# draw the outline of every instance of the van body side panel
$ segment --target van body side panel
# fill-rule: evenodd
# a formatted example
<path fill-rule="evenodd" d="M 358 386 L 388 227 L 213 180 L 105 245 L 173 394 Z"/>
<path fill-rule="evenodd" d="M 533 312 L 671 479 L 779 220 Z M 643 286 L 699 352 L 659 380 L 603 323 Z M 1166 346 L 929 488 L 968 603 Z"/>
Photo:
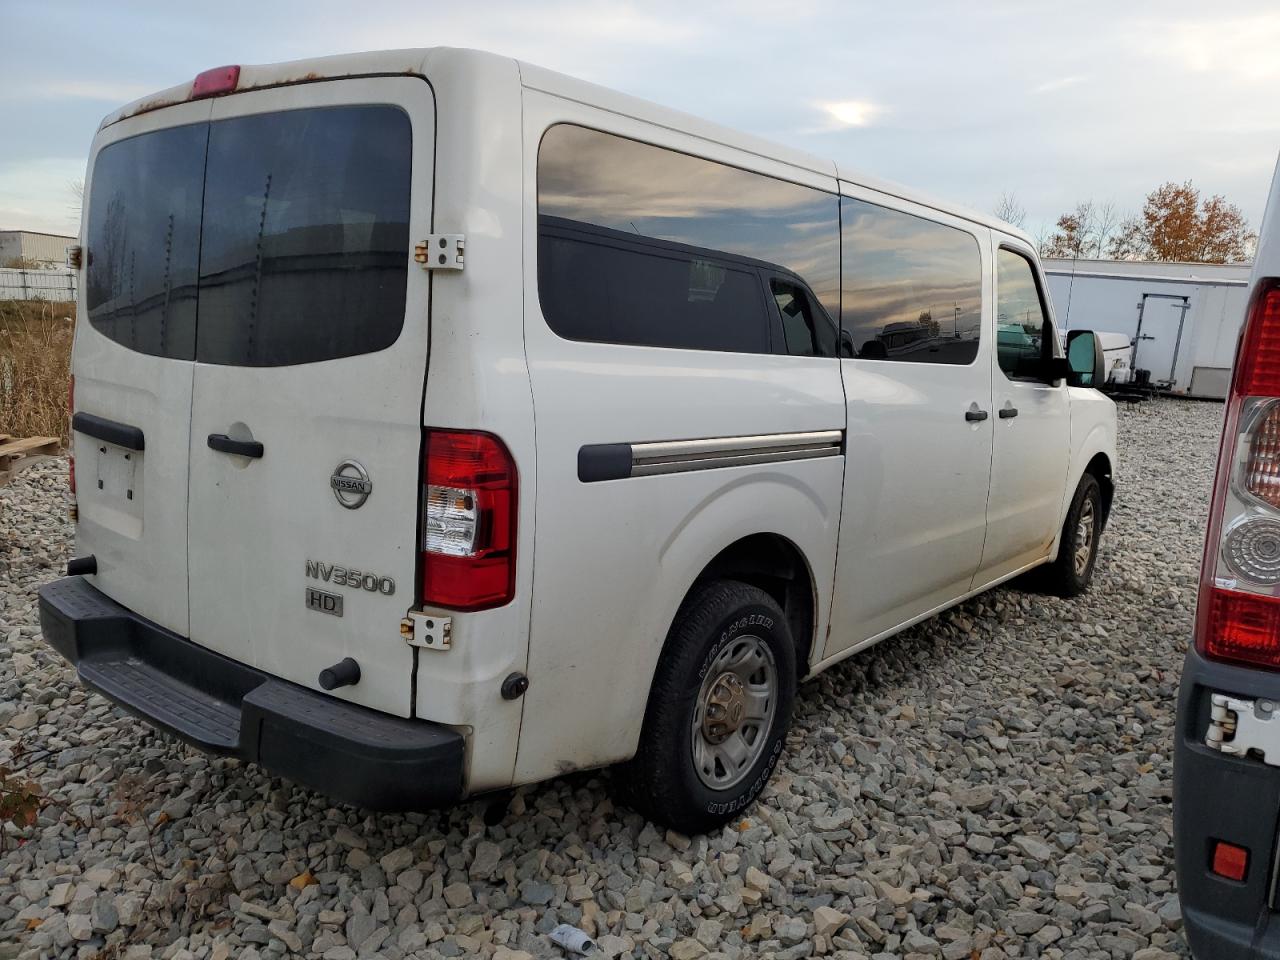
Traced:
<path fill-rule="evenodd" d="M 420 410 L 428 342 L 429 279 L 413 261 L 412 239 L 430 232 L 435 109 L 430 85 L 420 78 L 396 77 L 322 82 L 240 94 L 215 100 L 211 126 L 202 263 L 201 311 L 190 437 L 191 640 L 274 676 L 317 690 L 321 671 L 350 656 L 360 664 L 360 682 L 332 690 L 330 696 L 404 717 L 411 716 L 413 653 L 400 635 L 400 622 L 415 600 L 421 435 Z M 348 460 L 360 465 L 372 486 L 366 501 L 352 508 L 339 502 L 330 480 Z M 262 444 L 260 458 L 241 456 L 214 443 L 217 436 Z"/>
<path fill-rule="evenodd" d="M 439 611 L 452 617 L 452 649 L 418 651 L 417 716 L 469 729 L 468 784 L 472 792 L 511 784 L 524 699 L 504 700 L 499 690 L 506 675 L 527 669 L 527 642 L 534 569 L 535 496 L 538 486 L 534 415 L 524 354 L 522 276 L 534 257 L 522 247 L 521 91 L 515 60 L 448 49 L 429 52 L 424 66 L 438 101 L 435 232 L 466 234 L 466 269 L 432 273 L 431 353 L 422 422 L 424 426 L 486 431 L 499 437 L 512 453 L 518 472 L 516 581 L 513 601 L 495 609 L 464 613 Z"/>
<path fill-rule="evenodd" d="M 553 332 L 539 297 L 539 268 L 531 260 L 539 246 L 539 147 L 548 128 L 566 122 L 833 192 L 833 180 L 607 111 L 527 89 L 524 96 L 524 138 L 525 338 L 538 429 L 537 573 L 530 634 L 529 679 L 516 773 L 519 783 L 623 760 L 634 754 L 657 660 L 677 609 L 698 575 L 717 553 L 748 534 L 773 533 L 788 539 L 804 557 L 814 582 L 816 637 L 826 631 L 844 462 L 840 455 L 585 482 L 578 475 L 582 447 L 844 430 L 844 398 L 836 359 L 573 340 Z M 671 305 L 695 313 L 715 297 L 690 289 L 688 305 Z M 616 251 L 628 242 L 605 231 L 600 241 Z M 572 296 L 574 278 L 568 275 L 562 288 Z M 655 327 L 670 322 L 654 314 Z M 595 278 L 583 273 L 583 289 Z"/>
<path fill-rule="evenodd" d="M 162 281 L 158 289 L 139 289 L 136 271 L 128 270 L 133 256 L 122 233 L 129 212 L 120 210 L 129 198 L 126 184 L 104 178 L 95 185 L 97 163 L 104 150 L 129 148 L 128 141 L 174 126 L 202 132 L 210 115 L 211 101 L 185 104 L 115 124 L 99 133 L 90 154 L 81 241 L 85 246 L 85 281 L 80 284 L 77 327 L 72 361 L 76 410 L 139 430 L 143 449 L 133 450 L 73 431 L 72 452 L 76 459 L 79 520 L 76 533 L 76 555 L 97 557 L 97 573 L 87 579 L 107 596 L 181 636 L 188 634 L 187 559 L 188 443 L 193 366 L 189 351 L 168 342 L 177 305 L 172 282 Z M 171 355 L 141 352 L 125 344 L 138 342 L 139 330 L 130 328 L 148 315 L 156 336 L 147 348 Z M 149 240 L 148 251 L 165 250 L 168 231 L 163 220 Z M 199 169 L 191 174 L 196 230 L 199 224 Z M 112 339 L 93 320 L 99 309 L 112 315 Z M 142 265 L 146 273 L 172 276 L 154 263 Z M 159 203 L 178 203 L 178 199 L 165 197 Z M 183 243 L 198 246 L 198 236 Z"/>
<path fill-rule="evenodd" d="M 907 624 L 928 611 L 956 601 L 969 591 L 982 554 L 995 414 L 991 414 L 991 279 L 988 229 L 947 214 L 842 182 L 843 321 L 859 356 L 841 361 L 848 403 L 847 466 L 832 625 L 824 654 L 827 658 Z M 937 243 L 953 251 L 965 281 L 963 304 L 955 306 L 945 284 L 918 300 L 934 278 Z M 879 293 L 887 285 L 907 288 L 913 299 L 896 307 Z M 963 362 L 941 362 L 927 357 L 952 356 L 964 344 Z M 866 327 L 849 329 L 858 316 L 866 318 Z M 891 306 L 905 319 L 892 321 Z"/>

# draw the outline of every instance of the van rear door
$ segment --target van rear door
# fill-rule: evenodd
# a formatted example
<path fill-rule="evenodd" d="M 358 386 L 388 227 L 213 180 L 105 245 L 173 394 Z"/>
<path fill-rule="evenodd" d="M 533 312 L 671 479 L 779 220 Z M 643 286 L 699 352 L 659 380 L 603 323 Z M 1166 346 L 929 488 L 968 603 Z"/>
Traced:
<path fill-rule="evenodd" d="M 410 714 L 413 656 L 399 632 L 400 621 L 415 602 L 421 472 L 422 406 L 428 342 L 428 274 L 413 262 L 413 245 L 430 231 L 434 114 L 430 86 L 418 78 L 373 78 L 314 83 L 228 96 L 215 102 L 209 128 L 200 273 L 200 306 L 190 432 L 190 635 L 194 641 L 280 677 L 315 688 L 321 671 L 350 655 L 360 666 L 360 681 L 333 693 L 351 701 L 406 717 Z"/>
<path fill-rule="evenodd" d="M 72 442 L 77 481 L 77 554 L 96 556 L 98 573 L 89 579 L 111 597 L 145 617 L 181 635 L 188 633 L 187 545 L 188 447 L 195 342 L 203 173 L 211 103 L 203 100 L 145 114 L 107 127 L 95 140 L 85 198 L 84 273 L 73 363 L 76 414 Z"/>

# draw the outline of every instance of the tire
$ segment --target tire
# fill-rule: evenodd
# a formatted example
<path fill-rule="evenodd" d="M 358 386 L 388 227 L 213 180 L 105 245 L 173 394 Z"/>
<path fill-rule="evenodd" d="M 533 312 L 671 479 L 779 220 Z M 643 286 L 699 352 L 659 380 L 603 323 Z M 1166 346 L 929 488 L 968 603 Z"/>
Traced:
<path fill-rule="evenodd" d="M 775 768 L 789 727 L 796 686 L 796 648 L 782 609 L 765 591 L 739 581 L 719 580 L 696 586 L 675 617 L 654 675 L 637 755 L 616 770 L 614 779 L 622 801 L 648 818 L 687 835 L 703 833 L 730 821 L 757 798 Z"/>
<path fill-rule="evenodd" d="M 1098 481 L 1093 475 L 1086 473 L 1081 479 L 1073 498 L 1063 526 L 1057 559 L 1044 568 L 1038 583 L 1047 591 L 1062 597 L 1073 597 L 1082 594 L 1089 587 L 1096 563 L 1103 519 L 1101 490 Z"/>

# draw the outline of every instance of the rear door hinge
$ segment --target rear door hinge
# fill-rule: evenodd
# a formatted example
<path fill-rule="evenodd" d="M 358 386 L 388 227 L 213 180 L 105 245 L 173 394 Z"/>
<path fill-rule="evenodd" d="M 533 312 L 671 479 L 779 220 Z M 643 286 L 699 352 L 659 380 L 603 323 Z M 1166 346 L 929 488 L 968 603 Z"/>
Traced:
<path fill-rule="evenodd" d="M 414 250 L 414 260 L 429 270 L 464 270 L 466 238 L 464 234 L 432 234 L 416 244 Z"/>
<path fill-rule="evenodd" d="M 447 616 L 440 616 L 413 610 L 401 621 L 401 634 L 407 644 L 425 649 L 440 650 L 449 650 L 451 646 L 451 618 Z"/>
<path fill-rule="evenodd" d="M 1210 722 L 1205 739 L 1206 746 L 1227 754 L 1240 757 L 1254 757 L 1271 766 L 1280 766 L 1280 705 L 1270 700 L 1243 700 L 1215 693 L 1211 696 Z"/>

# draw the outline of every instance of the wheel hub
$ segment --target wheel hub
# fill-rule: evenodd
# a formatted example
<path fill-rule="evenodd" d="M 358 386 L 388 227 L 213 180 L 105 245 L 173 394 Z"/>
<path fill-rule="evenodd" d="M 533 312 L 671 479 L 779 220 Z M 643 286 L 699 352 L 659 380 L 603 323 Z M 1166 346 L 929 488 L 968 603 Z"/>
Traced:
<path fill-rule="evenodd" d="M 690 743 L 695 771 L 704 785 L 715 791 L 732 789 L 746 779 L 768 746 L 770 730 L 775 716 L 779 690 L 778 670 L 768 643 L 758 636 L 743 635 L 722 646 L 704 673 L 690 720 Z"/>
<path fill-rule="evenodd" d="M 709 743 L 721 744 L 739 729 L 745 716 L 745 689 L 742 680 L 733 672 L 727 671 L 716 677 L 706 695 L 702 726 L 703 734 Z"/>
<path fill-rule="evenodd" d="M 1076 534 L 1076 547 L 1073 559 L 1073 565 L 1076 576 L 1083 577 L 1087 571 L 1093 552 L 1096 529 L 1095 514 L 1092 501 L 1086 499 L 1081 508 L 1078 519 Z"/>

